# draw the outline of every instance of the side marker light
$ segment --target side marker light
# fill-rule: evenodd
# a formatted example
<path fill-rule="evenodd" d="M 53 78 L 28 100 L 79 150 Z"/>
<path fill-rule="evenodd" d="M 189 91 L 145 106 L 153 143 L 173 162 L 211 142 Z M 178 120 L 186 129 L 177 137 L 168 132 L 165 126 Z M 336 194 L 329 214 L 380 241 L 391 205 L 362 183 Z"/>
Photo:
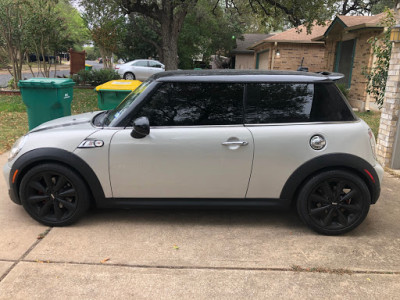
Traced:
<path fill-rule="evenodd" d="M 16 177 L 19 171 L 18 168 L 14 173 L 13 175 L 12 182 L 14 185 Z"/>
<path fill-rule="evenodd" d="M 369 176 L 373 182 L 374 184 L 375 182 L 375 180 L 371 173 L 366 169 L 363 170 L 369 175 Z"/>

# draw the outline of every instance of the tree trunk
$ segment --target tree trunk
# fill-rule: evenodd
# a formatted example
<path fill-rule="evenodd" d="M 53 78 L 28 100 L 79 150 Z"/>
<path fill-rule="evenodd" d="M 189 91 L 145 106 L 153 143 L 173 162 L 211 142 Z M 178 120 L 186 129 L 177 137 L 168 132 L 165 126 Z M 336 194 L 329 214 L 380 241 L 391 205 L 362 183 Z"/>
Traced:
<path fill-rule="evenodd" d="M 150 18 L 160 23 L 161 45 L 159 52 L 160 61 L 165 64 L 166 70 L 176 70 L 178 67 L 179 58 L 178 57 L 178 37 L 187 13 L 196 6 L 198 0 L 188 0 L 172 1 L 168 0 L 152 1 L 149 3 L 145 3 L 141 1 L 125 0 L 122 3 L 122 7 L 127 14 L 134 13 L 138 13 Z"/>
<path fill-rule="evenodd" d="M 176 70 L 178 67 L 179 58 L 178 57 L 178 41 L 179 31 L 170 30 L 173 24 L 168 23 L 164 21 L 161 25 L 161 33 L 162 53 L 160 53 L 160 59 L 165 65 L 165 70 Z"/>
<path fill-rule="evenodd" d="M 104 47 L 98 46 L 99 48 L 100 54 L 102 58 L 103 62 L 103 68 L 110 69 L 112 69 L 111 57 L 110 53 L 103 48 Z"/>

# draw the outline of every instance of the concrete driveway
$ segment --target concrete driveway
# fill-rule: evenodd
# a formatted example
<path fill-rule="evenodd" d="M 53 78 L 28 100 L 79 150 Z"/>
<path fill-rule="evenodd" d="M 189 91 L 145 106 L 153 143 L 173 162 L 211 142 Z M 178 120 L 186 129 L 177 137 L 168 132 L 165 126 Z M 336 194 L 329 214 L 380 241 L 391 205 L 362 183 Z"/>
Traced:
<path fill-rule="evenodd" d="M 400 180 L 386 173 L 382 194 L 378 204 L 372 207 L 367 218 L 361 226 L 349 234 L 337 237 L 321 236 L 307 229 L 299 220 L 294 212 L 233 211 L 143 210 L 94 210 L 74 226 L 62 228 L 48 228 L 33 221 L 20 206 L 13 204 L 8 197 L 4 179 L 0 177 L 0 299 L 267 299 L 295 298 L 350 299 L 391 299 L 400 298 Z M 1 167 L 6 161 L 6 153 L 0 156 Z"/>

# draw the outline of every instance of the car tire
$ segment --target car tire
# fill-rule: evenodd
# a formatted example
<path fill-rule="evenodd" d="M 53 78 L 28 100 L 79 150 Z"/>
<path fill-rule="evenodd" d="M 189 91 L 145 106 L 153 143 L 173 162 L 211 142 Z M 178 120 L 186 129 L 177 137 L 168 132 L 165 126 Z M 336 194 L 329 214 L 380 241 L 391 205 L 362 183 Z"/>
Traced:
<path fill-rule="evenodd" d="M 126 72 L 123 77 L 125 80 L 134 80 L 136 79 L 135 75 L 131 72 Z"/>
<path fill-rule="evenodd" d="M 298 195 L 297 204 L 297 210 L 300 217 L 309 227 L 319 233 L 327 235 L 339 235 L 350 231 L 357 227 L 366 217 L 370 208 L 371 198 L 369 190 L 365 182 L 357 175 L 351 172 L 342 170 L 332 170 L 320 173 L 310 178 L 301 189 Z"/>
<path fill-rule="evenodd" d="M 21 182 L 19 191 L 22 204 L 24 208 L 33 219 L 47 226 L 64 226 L 69 225 L 77 221 L 88 209 L 90 205 L 90 194 L 86 185 L 82 178 L 75 172 L 69 168 L 58 164 L 48 163 L 32 167 L 23 177 Z"/>

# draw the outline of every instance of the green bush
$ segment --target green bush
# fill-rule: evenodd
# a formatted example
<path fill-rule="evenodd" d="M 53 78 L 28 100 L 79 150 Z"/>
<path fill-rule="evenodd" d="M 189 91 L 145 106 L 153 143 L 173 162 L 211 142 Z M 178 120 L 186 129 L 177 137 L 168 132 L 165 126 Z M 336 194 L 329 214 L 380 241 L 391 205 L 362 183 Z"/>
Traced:
<path fill-rule="evenodd" d="M 118 73 L 114 70 L 110 69 L 102 69 L 98 70 L 92 70 L 92 74 L 93 78 L 92 77 L 93 85 L 99 85 L 103 83 L 107 82 L 111 80 L 116 80 L 121 78 Z"/>
<path fill-rule="evenodd" d="M 348 89 L 346 84 L 342 83 L 338 83 L 336 84 L 339 89 L 346 98 L 347 100 L 348 96 L 350 90 Z"/>
<path fill-rule="evenodd" d="M 7 86 L 9 89 L 14 89 L 14 77 L 13 77 L 8 81 Z"/>
<path fill-rule="evenodd" d="M 98 70 L 92 69 L 91 71 L 87 70 L 82 70 L 72 76 L 72 79 L 78 84 L 96 86 L 112 80 L 120 79 L 120 77 L 118 73 L 114 70 L 110 69 L 102 69 Z"/>

